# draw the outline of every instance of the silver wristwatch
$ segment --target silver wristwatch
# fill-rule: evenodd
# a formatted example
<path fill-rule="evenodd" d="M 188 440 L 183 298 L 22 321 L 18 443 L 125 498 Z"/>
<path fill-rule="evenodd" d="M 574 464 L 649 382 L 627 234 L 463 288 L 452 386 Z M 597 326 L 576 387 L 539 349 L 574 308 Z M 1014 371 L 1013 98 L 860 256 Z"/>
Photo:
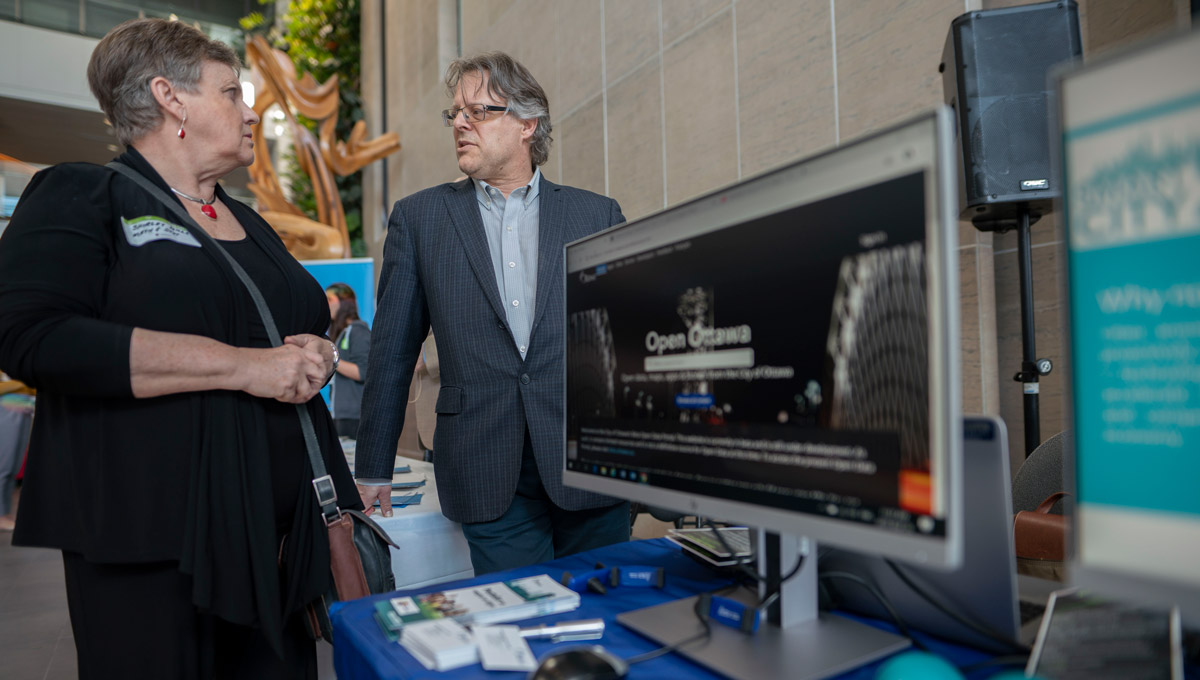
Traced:
<path fill-rule="evenodd" d="M 340 353 L 337 346 L 335 342 L 330 341 L 330 345 L 332 350 L 333 357 L 332 364 L 332 372 L 336 373 L 338 366 L 340 362 Z"/>

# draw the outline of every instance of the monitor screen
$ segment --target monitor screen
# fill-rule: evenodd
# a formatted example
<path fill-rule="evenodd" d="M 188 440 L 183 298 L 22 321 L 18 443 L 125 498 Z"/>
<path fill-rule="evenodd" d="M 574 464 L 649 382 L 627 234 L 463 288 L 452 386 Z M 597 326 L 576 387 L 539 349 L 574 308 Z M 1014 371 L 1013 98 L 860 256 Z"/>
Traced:
<path fill-rule="evenodd" d="M 1059 81 L 1059 113 L 1068 271 L 1072 401 L 1075 432 L 1076 562 L 1072 578 L 1081 584 L 1144 602 L 1180 603 L 1185 621 L 1200 623 L 1200 380 L 1200 70 L 1200 34 L 1194 33 L 1066 72 Z"/>
<path fill-rule="evenodd" d="M 960 417 L 957 300 L 957 233 L 950 119 L 942 111 L 566 246 L 566 483 L 654 505 L 926 564 L 953 566 L 958 560 L 960 527 L 955 525 Z"/>

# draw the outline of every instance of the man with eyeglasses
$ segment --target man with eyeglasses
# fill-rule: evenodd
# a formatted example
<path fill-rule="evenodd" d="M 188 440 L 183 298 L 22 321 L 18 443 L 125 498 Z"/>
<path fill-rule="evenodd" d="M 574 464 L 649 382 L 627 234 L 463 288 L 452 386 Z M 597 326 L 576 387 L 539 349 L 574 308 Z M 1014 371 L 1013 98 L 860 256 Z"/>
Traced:
<path fill-rule="evenodd" d="M 616 201 L 590 192 L 553 184 L 538 169 L 549 157 L 551 127 L 546 94 L 526 68 L 504 53 L 489 53 L 452 62 L 444 81 L 454 104 L 441 117 L 451 130 L 460 169 L 468 179 L 420 191 L 397 202 L 390 217 L 356 450 L 355 470 L 361 498 L 368 509 L 378 500 L 383 515 L 391 515 L 390 480 L 414 365 L 430 326 L 438 340 L 442 385 L 436 404 L 437 420 L 434 443 L 437 487 L 444 516 L 463 525 L 476 575 L 531 564 L 629 539 L 629 504 L 606 496 L 563 487 L 561 456 L 564 416 L 562 249 L 565 243 L 625 221 Z"/>

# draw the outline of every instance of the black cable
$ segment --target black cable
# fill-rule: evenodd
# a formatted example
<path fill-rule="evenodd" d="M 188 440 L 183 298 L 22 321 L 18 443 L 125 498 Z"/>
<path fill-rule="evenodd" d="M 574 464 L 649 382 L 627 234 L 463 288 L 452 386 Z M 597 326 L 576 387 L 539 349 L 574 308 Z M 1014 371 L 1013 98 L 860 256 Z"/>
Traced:
<path fill-rule="evenodd" d="M 711 625 L 709 621 L 706 617 L 701 616 L 699 611 L 694 608 L 693 612 L 704 628 L 703 632 L 672 644 L 663 646 L 657 649 L 637 655 L 633 657 L 626 659 L 627 664 L 632 665 L 656 658 L 675 651 L 687 645 L 702 639 L 708 639 L 711 635 Z"/>
<path fill-rule="evenodd" d="M 787 575 L 783 576 L 780 583 L 785 583 L 797 575 L 803 566 L 806 556 L 802 553 L 798 555 L 798 560 L 795 566 L 789 571 Z"/>
<path fill-rule="evenodd" d="M 649 660 L 676 650 L 701 638 L 707 638 L 711 636 L 711 629 L 709 620 L 694 608 L 693 612 L 704 627 L 704 632 L 692 637 L 677 642 L 671 645 L 666 645 L 654 650 L 627 659 L 625 663 L 634 664 Z M 717 590 L 716 593 L 727 594 L 740 586 L 735 584 Z"/>
<path fill-rule="evenodd" d="M 946 605 L 935 596 L 916 583 L 896 564 L 891 560 L 885 559 L 884 561 L 891 569 L 907 586 L 937 609 L 954 620 L 981 635 L 1006 645 L 1021 653 L 1028 655 L 1031 651 L 1030 647 L 991 627 L 970 619 L 955 611 Z"/>
<path fill-rule="evenodd" d="M 820 579 L 841 579 L 853 581 L 867 589 L 882 605 L 887 611 L 900 633 L 911 640 L 914 647 L 923 651 L 929 651 L 927 647 L 916 638 L 887 598 L 876 585 L 855 574 L 847 572 L 829 571 L 820 574 Z"/>
<path fill-rule="evenodd" d="M 755 581 L 760 583 L 766 579 L 748 566 L 753 560 L 753 554 L 743 557 L 738 557 L 737 553 L 727 542 L 721 532 L 719 527 L 710 520 L 705 520 L 705 523 L 712 533 L 728 554 L 735 559 L 735 566 L 746 575 Z"/>
<path fill-rule="evenodd" d="M 746 566 L 753 560 L 753 556 L 748 556 L 743 559 L 738 559 L 736 553 L 725 539 L 717 525 L 710 520 L 706 520 L 705 523 L 726 552 L 736 559 L 735 565 L 748 576 L 758 583 L 762 583 L 766 581 L 765 577 Z M 773 592 L 766 594 L 760 598 L 756 609 L 762 610 L 768 607 L 781 596 L 783 586 L 790 580 L 799 573 L 805 561 L 805 555 L 801 552 L 794 567 L 786 575 L 782 577 L 778 585 Z"/>
<path fill-rule="evenodd" d="M 757 609 L 765 609 L 769 607 L 781 596 L 784 585 L 791 579 L 799 573 L 805 561 L 806 556 L 802 553 L 800 553 L 796 564 L 790 572 L 781 578 L 779 583 L 775 590 L 766 597 L 761 599 Z"/>

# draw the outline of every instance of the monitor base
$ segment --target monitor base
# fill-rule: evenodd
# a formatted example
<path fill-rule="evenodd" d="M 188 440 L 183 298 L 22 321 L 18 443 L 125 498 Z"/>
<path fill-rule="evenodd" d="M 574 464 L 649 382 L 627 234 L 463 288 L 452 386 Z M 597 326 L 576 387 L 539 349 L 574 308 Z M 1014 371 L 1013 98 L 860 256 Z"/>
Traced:
<path fill-rule="evenodd" d="M 818 618 L 782 628 L 764 623 L 755 635 L 749 635 L 715 622 L 710 623 L 711 638 L 686 645 L 675 652 L 728 677 L 740 680 L 759 680 L 771 678 L 788 678 L 792 680 L 816 680 L 833 676 L 861 666 L 907 648 L 910 644 L 909 639 L 833 614 L 821 613 Z M 639 634 L 668 646 L 701 633 L 704 627 L 694 614 L 695 596 L 621 614 L 616 620 Z M 752 592 L 744 589 L 728 596 L 751 605 L 758 600 Z"/>

